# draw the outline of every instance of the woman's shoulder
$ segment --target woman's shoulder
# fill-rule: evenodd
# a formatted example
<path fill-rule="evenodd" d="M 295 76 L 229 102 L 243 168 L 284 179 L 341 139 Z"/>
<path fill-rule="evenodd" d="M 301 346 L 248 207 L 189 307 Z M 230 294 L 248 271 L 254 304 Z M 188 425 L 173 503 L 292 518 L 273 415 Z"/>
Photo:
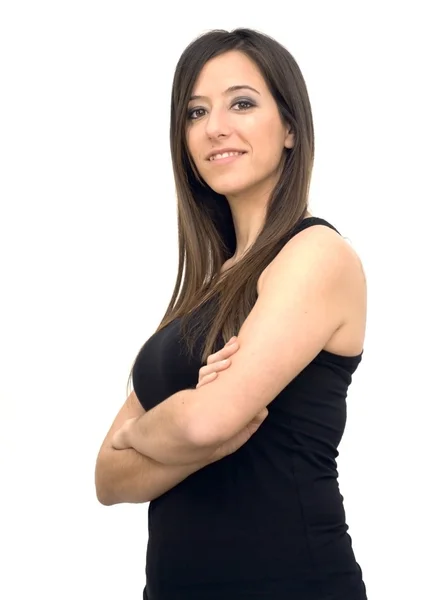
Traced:
<path fill-rule="evenodd" d="M 351 356 L 358 354 L 363 349 L 365 335 L 367 312 L 367 283 L 362 262 L 356 251 L 349 242 L 333 228 L 322 224 L 316 227 L 310 226 L 303 229 L 297 234 L 290 238 L 263 272 L 258 283 L 258 296 L 262 293 L 264 285 L 275 286 L 277 281 L 273 278 L 286 278 L 290 272 L 293 278 L 298 270 L 306 267 L 314 279 L 320 278 L 324 281 L 330 278 L 339 286 L 339 310 L 341 314 L 341 326 L 334 334 L 325 347 L 327 351 L 337 354 Z M 318 290 L 322 287 L 314 285 Z"/>

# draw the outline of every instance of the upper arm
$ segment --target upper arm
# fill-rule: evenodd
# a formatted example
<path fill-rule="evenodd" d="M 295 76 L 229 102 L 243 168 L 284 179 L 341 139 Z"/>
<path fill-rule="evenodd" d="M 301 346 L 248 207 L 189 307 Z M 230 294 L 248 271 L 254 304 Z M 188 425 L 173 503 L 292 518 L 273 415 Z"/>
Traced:
<path fill-rule="evenodd" d="M 239 349 L 232 358 L 231 366 L 209 384 L 193 391 L 193 410 L 191 418 L 193 437 L 202 444 L 220 443 L 229 439 L 243 428 L 265 407 L 310 363 L 342 325 L 345 317 L 344 306 L 354 280 L 355 271 L 360 269 L 359 259 L 350 246 L 337 234 L 326 227 L 312 227 L 292 238 L 276 257 L 267 272 L 256 303 L 238 333 Z"/>
<path fill-rule="evenodd" d="M 146 412 L 140 403 L 134 391 L 132 391 L 126 400 L 116 416 L 101 446 L 100 453 L 106 448 L 111 448 L 111 441 L 115 432 L 120 429 L 124 422 L 129 419 L 142 416 Z"/>

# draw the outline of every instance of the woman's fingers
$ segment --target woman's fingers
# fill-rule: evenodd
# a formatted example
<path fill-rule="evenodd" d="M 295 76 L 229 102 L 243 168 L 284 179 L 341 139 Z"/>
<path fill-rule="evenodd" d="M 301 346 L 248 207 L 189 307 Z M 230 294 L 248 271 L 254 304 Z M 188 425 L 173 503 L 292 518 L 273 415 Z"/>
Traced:
<path fill-rule="evenodd" d="M 212 363 L 217 362 L 228 357 L 236 351 L 238 346 L 237 338 L 234 336 L 222 349 L 215 353 L 210 355 L 207 359 L 207 365 Z"/>
<path fill-rule="evenodd" d="M 231 363 L 230 357 L 237 351 L 238 347 L 238 343 L 235 341 L 226 345 L 219 351 L 211 355 L 207 359 L 207 365 L 200 368 L 199 373 L 199 377 L 201 378 L 212 372 L 216 371 L 216 372 L 227 368 Z"/>
<path fill-rule="evenodd" d="M 231 362 L 230 356 L 237 351 L 239 345 L 236 336 L 233 336 L 222 349 L 215 353 L 214 353 L 207 358 L 207 364 L 199 369 L 199 379 L 197 387 L 198 387 L 211 381 L 216 378 L 218 372 L 226 369 L 230 366 Z"/>
<path fill-rule="evenodd" d="M 217 372 L 213 372 L 199 379 L 199 381 L 197 385 L 196 384 L 196 389 L 214 380 L 217 376 Z"/>
<path fill-rule="evenodd" d="M 231 363 L 231 359 L 227 358 L 226 359 L 220 360 L 200 368 L 199 373 L 199 378 L 202 378 L 211 373 L 226 369 Z"/>

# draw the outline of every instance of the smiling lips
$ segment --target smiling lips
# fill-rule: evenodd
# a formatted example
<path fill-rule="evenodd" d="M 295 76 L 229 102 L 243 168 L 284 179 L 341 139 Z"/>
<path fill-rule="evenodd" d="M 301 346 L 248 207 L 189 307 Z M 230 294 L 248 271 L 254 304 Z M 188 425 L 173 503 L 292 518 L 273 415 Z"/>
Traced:
<path fill-rule="evenodd" d="M 245 153 L 240 151 L 226 151 L 211 155 L 208 159 L 209 162 L 217 164 L 224 164 L 232 162 Z"/>

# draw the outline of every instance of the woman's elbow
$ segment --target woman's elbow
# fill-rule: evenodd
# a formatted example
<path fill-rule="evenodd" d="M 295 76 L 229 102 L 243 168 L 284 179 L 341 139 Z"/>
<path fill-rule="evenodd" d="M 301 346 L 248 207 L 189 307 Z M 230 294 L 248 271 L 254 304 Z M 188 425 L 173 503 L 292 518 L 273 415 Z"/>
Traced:
<path fill-rule="evenodd" d="M 95 491 L 97 499 L 103 506 L 110 506 L 118 503 L 111 485 L 112 476 L 109 472 L 109 466 L 102 456 L 98 456 L 95 469 Z"/>
<path fill-rule="evenodd" d="M 109 490 L 104 487 L 105 486 L 95 485 L 97 499 L 101 505 L 106 506 L 110 506 L 118 503 L 117 501 L 109 491 Z"/>

